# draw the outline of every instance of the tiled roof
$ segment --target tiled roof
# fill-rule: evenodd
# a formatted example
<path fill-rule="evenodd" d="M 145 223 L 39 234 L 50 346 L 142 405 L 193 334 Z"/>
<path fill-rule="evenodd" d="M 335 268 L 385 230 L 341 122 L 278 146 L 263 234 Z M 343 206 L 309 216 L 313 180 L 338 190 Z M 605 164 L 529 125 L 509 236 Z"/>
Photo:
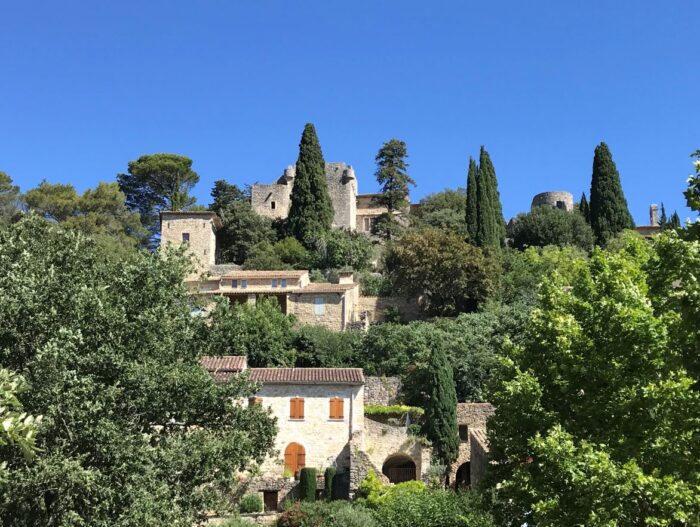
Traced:
<path fill-rule="evenodd" d="M 290 277 L 299 278 L 308 273 L 306 270 L 283 270 L 263 271 L 249 270 L 245 271 L 241 270 L 232 270 L 227 272 L 223 276 L 223 278 L 265 278 Z"/>
<path fill-rule="evenodd" d="M 204 368 L 208 370 L 216 382 L 224 382 L 229 380 L 233 375 L 246 369 L 247 361 L 245 356 L 206 356 L 201 358 L 201 363 Z"/>
<path fill-rule="evenodd" d="M 363 385 L 364 381 L 363 370 L 360 368 L 252 368 L 248 370 L 250 373 L 250 380 L 270 384 L 330 384 Z"/>
<path fill-rule="evenodd" d="M 313 293 L 338 292 L 344 292 L 354 288 L 359 284 L 352 283 L 348 284 L 326 283 L 311 283 L 306 286 L 302 288 L 295 291 L 296 294 Z"/>

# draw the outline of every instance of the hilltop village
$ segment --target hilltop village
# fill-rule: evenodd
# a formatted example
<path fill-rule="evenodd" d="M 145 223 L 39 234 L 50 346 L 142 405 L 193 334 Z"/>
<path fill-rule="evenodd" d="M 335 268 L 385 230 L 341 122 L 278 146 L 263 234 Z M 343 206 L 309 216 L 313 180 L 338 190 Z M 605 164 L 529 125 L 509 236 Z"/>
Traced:
<path fill-rule="evenodd" d="M 678 215 L 652 203 L 647 226 L 634 225 L 610 148 L 603 142 L 594 148 L 590 190 L 577 199 L 565 190 L 544 191 L 528 197 L 524 212 L 507 221 L 503 216 L 495 163 L 484 146 L 465 168 L 465 187 L 440 191 L 412 204 L 407 144 L 397 138 L 386 141 L 376 154 L 378 192 L 361 195 L 352 165 L 326 162 L 314 125 L 304 126 L 297 161 L 270 184 L 238 185 L 218 179 L 205 206 L 188 194 L 199 179 L 189 158 L 173 154 L 145 155 L 129 163 L 126 172 L 79 195 L 72 186 L 44 182 L 22 194 L 4 172 L 0 228 L 0 411 L 4 431 L 0 438 L 0 523 L 11 525 L 100 525 L 274 524 L 283 527 L 331 526 L 482 527 L 521 525 L 692 525 L 700 510 L 698 353 L 700 238 L 697 221 L 682 225 Z M 694 175 L 685 194 L 690 208 L 698 212 L 700 175 Z"/>

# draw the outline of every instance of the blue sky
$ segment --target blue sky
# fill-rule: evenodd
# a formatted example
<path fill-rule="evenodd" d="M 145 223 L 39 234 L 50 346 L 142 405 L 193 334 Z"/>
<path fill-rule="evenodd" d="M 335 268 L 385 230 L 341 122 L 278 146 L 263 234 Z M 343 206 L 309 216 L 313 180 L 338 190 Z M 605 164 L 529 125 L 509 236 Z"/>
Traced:
<path fill-rule="evenodd" d="M 72 183 L 81 191 L 126 170 L 128 161 L 146 153 L 173 152 L 191 157 L 201 180 L 194 194 L 207 205 L 212 181 L 223 178 L 235 183 L 272 182 L 295 157 L 304 122 L 315 122 L 326 161 L 344 161 L 356 167 L 361 192 L 375 192 L 374 155 L 384 141 L 394 137 L 407 141 L 411 174 L 417 182 L 414 201 L 433 191 L 464 185 L 468 158 L 486 144 L 494 162 L 506 217 L 528 208 L 533 194 L 547 190 L 571 190 L 577 197 L 589 187 L 594 146 L 605 140 L 613 152 L 633 216 L 639 224 L 648 224 L 648 204 L 657 202 L 688 217 L 682 192 L 692 167 L 688 154 L 700 147 L 699 116 L 700 70 L 697 66 L 699 2 L 630 0 L 433 2 L 375 0 L 333 1 L 121 1 L 4 2 L 0 7 L 0 165 L 25 191 L 45 179 Z"/>

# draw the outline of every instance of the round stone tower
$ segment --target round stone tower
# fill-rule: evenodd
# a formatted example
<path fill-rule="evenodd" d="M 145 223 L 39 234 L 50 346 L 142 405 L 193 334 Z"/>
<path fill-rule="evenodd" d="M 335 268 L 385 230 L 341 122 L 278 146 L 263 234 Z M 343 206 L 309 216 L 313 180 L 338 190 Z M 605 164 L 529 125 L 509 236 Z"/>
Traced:
<path fill-rule="evenodd" d="M 573 196 L 570 192 L 562 191 L 551 191 L 549 192 L 545 192 L 535 195 L 532 201 L 531 210 L 539 206 L 548 206 L 568 211 L 573 211 L 574 203 Z"/>

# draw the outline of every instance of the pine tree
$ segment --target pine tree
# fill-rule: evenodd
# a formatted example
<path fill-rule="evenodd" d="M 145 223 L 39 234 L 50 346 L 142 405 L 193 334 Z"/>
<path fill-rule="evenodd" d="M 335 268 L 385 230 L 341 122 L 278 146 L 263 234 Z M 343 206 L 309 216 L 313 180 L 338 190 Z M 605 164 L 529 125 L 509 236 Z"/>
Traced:
<path fill-rule="evenodd" d="M 470 156 L 469 161 L 469 165 L 467 177 L 466 221 L 468 236 L 468 241 L 473 244 L 476 243 L 478 227 L 477 179 L 478 175 L 478 169 L 475 161 Z"/>
<path fill-rule="evenodd" d="M 325 173 L 325 163 L 314 125 L 306 123 L 299 146 L 299 155 L 296 165 L 296 172 L 291 197 L 291 204 L 287 220 L 290 233 L 308 248 L 314 245 L 316 240 L 330 230 L 333 218 L 333 211 L 331 199 L 328 191 Z"/>
<path fill-rule="evenodd" d="M 441 345 L 436 345 L 433 350 L 428 375 L 429 396 L 427 401 L 425 427 L 428 439 L 432 442 L 434 455 L 442 463 L 449 467 L 457 458 L 459 447 L 459 441 L 456 411 L 457 400 L 452 367 Z"/>
<path fill-rule="evenodd" d="M 373 200 L 375 204 L 386 207 L 388 211 L 379 217 L 373 230 L 374 234 L 381 234 L 387 239 L 391 239 L 394 235 L 402 230 L 402 225 L 397 222 L 393 212 L 404 210 L 408 205 L 409 185 L 415 186 L 415 182 L 407 173 L 408 165 L 405 160 L 408 156 L 405 142 L 395 139 L 391 139 L 383 144 L 375 158 L 377 169 L 375 173 L 376 178 L 381 187 L 381 194 Z"/>
<path fill-rule="evenodd" d="M 503 217 L 494 166 L 486 149 L 481 147 L 477 181 L 477 210 L 478 214 L 476 244 L 481 247 L 500 247 L 505 237 L 505 222 Z"/>
<path fill-rule="evenodd" d="M 579 204 L 579 211 L 584 218 L 589 225 L 590 223 L 590 206 L 586 196 L 585 192 L 583 192 Z"/>
<path fill-rule="evenodd" d="M 634 228 L 634 223 L 631 215 L 621 186 L 619 174 L 609 149 L 606 143 L 602 142 L 595 148 L 590 196 L 590 208 L 591 224 L 598 244 L 603 245 L 612 237 L 623 230 Z"/>
<path fill-rule="evenodd" d="M 669 223 L 669 227 L 673 229 L 680 229 L 681 227 L 681 222 L 678 214 L 675 210 L 671 217 Z"/>

